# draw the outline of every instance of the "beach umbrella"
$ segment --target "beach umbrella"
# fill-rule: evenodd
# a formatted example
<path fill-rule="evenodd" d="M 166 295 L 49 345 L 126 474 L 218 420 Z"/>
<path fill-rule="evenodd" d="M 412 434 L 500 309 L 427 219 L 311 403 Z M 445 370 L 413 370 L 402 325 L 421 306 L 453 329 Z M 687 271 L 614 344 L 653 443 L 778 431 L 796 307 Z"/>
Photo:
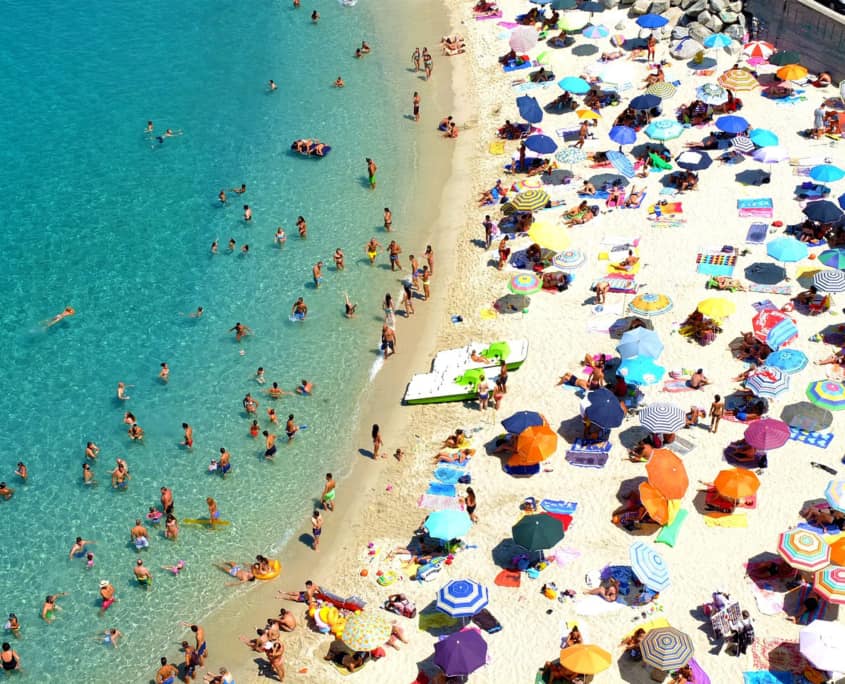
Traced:
<path fill-rule="evenodd" d="M 521 117 L 526 121 L 533 124 L 541 122 L 543 118 L 543 111 L 536 98 L 526 95 L 522 95 L 516 99 L 517 108 Z"/>
<path fill-rule="evenodd" d="M 543 415 L 537 412 L 531 411 L 520 411 L 500 422 L 508 433 L 518 435 L 526 429 L 530 427 L 541 426 L 547 424 Z"/>
<path fill-rule="evenodd" d="M 731 37 L 724 33 L 718 32 L 720 33 L 714 33 L 708 36 L 704 39 L 703 44 L 706 48 L 724 48 L 730 46 L 733 41 Z"/>
<path fill-rule="evenodd" d="M 644 14 L 637 18 L 636 21 L 637 25 L 643 28 L 654 30 L 662 27 L 669 23 L 669 20 L 662 16 L 657 14 Z"/>
<path fill-rule="evenodd" d="M 770 146 L 755 150 L 752 154 L 753 159 L 759 162 L 771 164 L 780 162 L 790 157 L 787 150 L 779 146 Z"/>
<path fill-rule="evenodd" d="M 743 117 L 735 115 L 726 115 L 718 118 L 715 123 L 717 129 L 727 133 L 736 134 L 745 132 L 750 126 L 747 120 Z"/>
<path fill-rule="evenodd" d="M 786 278 L 786 272 L 784 267 L 770 262 L 756 262 L 744 268 L 745 277 L 752 282 L 760 284 L 769 285 L 778 283 Z"/>
<path fill-rule="evenodd" d="M 648 405 L 641 409 L 638 415 L 641 425 L 652 433 L 663 434 L 668 434 L 676 432 L 685 426 L 686 422 L 686 417 L 684 409 L 674 404 L 663 402 L 655 402 Z M 670 496 L 670 498 L 679 498 L 675 497 Z"/>
<path fill-rule="evenodd" d="M 529 0 L 534 4 L 544 5 L 548 3 L 551 9 L 562 10 L 572 10 L 578 7 L 578 0 L 551 0 L 551 3 L 547 0 Z"/>
<path fill-rule="evenodd" d="M 349 616 L 344 625 L 341 639 L 344 644 L 353 651 L 370 651 L 384 644 L 391 637 L 392 626 L 383 615 L 375 611 L 360 611 Z"/>
<path fill-rule="evenodd" d="M 790 64 L 784 66 L 777 70 L 777 76 L 784 81 L 795 81 L 800 80 L 806 77 L 808 73 L 808 69 L 798 64 Z"/>
<path fill-rule="evenodd" d="M 434 661 L 447 677 L 458 677 L 468 675 L 486 664 L 487 654 L 487 645 L 479 631 L 467 629 L 454 633 L 434 644 Z"/>
<path fill-rule="evenodd" d="M 757 397 L 775 398 L 789 389 L 789 377 L 783 370 L 765 365 L 757 369 L 748 375 L 745 382 L 745 387 Z"/>
<path fill-rule="evenodd" d="M 845 410 L 845 387 L 842 383 L 831 380 L 818 380 L 810 383 L 807 388 L 806 393 L 807 398 L 815 405 L 833 411 Z"/>
<path fill-rule="evenodd" d="M 841 219 L 844 213 L 834 204 L 827 200 L 811 201 L 804 207 L 803 212 L 809 219 L 821 223 L 832 223 Z"/>
<path fill-rule="evenodd" d="M 629 384 L 646 385 L 654 384 L 660 381 L 665 373 L 665 368 L 657 364 L 652 358 L 643 356 L 638 356 L 624 359 L 617 370 Z"/>
<path fill-rule="evenodd" d="M 567 12 L 561 16 L 558 23 L 558 27 L 561 31 L 572 32 L 580 30 L 586 26 L 589 23 L 590 19 L 589 15 L 585 12 L 581 11 L 575 12 Z"/>
<path fill-rule="evenodd" d="M 586 159 L 587 154 L 582 148 L 567 147 L 555 153 L 555 158 L 559 163 L 571 165 L 582 161 Z"/>
<path fill-rule="evenodd" d="M 845 670 L 845 626 L 840 623 L 822 620 L 816 620 L 801 629 L 799 636 L 799 645 L 800 653 L 814 666 L 820 670 L 838 672 Z"/>
<path fill-rule="evenodd" d="M 736 306 L 733 301 L 720 297 L 713 297 L 700 301 L 697 306 L 697 310 L 703 315 L 711 319 L 722 320 L 736 312 Z"/>
<path fill-rule="evenodd" d="M 753 471 L 748 470 L 741 468 L 731 468 L 719 472 L 714 481 L 714 487 L 720 495 L 733 500 L 739 500 L 754 495 L 758 489 L 760 485 L 759 479 Z"/>
<path fill-rule="evenodd" d="M 813 277 L 813 285 L 819 292 L 834 293 L 838 293 L 845 292 L 845 272 L 838 270 L 823 270 L 816 273 Z"/>
<path fill-rule="evenodd" d="M 755 40 L 744 44 L 742 52 L 746 57 L 757 58 L 764 60 L 766 60 L 774 54 L 775 48 L 772 44 L 765 41 Z"/>
<path fill-rule="evenodd" d="M 558 86 L 563 90 L 575 94 L 586 94 L 592 88 L 589 82 L 582 78 L 574 76 L 567 76 L 559 81 Z"/>
<path fill-rule="evenodd" d="M 507 463 L 512 466 L 521 465 L 535 465 L 549 458 L 557 448 L 557 434 L 547 425 L 528 427 L 518 435 L 516 442 L 516 450 Z"/>
<path fill-rule="evenodd" d="M 817 257 L 819 262 L 827 266 L 841 270 L 845 269 L 845 249 L 841 248 L 836 248 L 823 251 Z"/>
<path fill-rule="evenodd" d="M 681 136 L 685 130 L 682 124 L 676 120 L 667 118 L 662 118 L 651 122 L 645 129 L 645 133 L 649 138 L 662 141 L 672 140 Z"/>
<path fill-rule="evenodd" d="M 814 180 L 821 183 L 838 181 L 845 177 L 845 170 L 842 169 L 832 164 L 821 164 L 812 167 L 809 172 L 809 176 Z"/>
<path fill-rule="evenodd" d="M 808 402 L 799 402 L 785 407 L 781 413 L 781 419 L 792 427 L 809 431 L 820 431 L 829 427 L 833 421 L 833 414 L 827 409 Z"/>
<path fill-rule="evenodd" d="M 763 418 L 753 422 L 745 430 L 744 437 L 745 441 L 753 447 L 761 451 L 767 451 L 782 447 L 790 438 L 791 433 L 789 426 L 785 423 L 779 420 L 768 418 Z"/>
<path fill-rule="evenodd" d="M 646 89 L 646 93 L 661 98 L 661 100 L 668 99 L 674 96 L 677 92 L 677 88 L 669 82 L 661 81 L 663 82 L 658 82 L 651 85 Z"/>
<path fill-rule="evenodd" d="M 734 91 L 749 91 L 759 87 L 759 84 L 752 74 L 743 69 L 731 69 L 722 74 L 718 79 L 719 84 L 728 89 Z"/>
<path fill-rule="evenodd" d="M 512 31 L 509 41 L 509 45 L 512 50 L 518 53 L 523 53 L 528 51 L 535 47 L 538 41 L 538 33 L 533 27 L 523 26 L 519 26 Z"/>
<path fill-rule="evenodd" d="M 780 555 L 791 567 L 801 570 L 811 572 L 820 570 L 830 565 L 830 547 L 821 536 L 811 531 L 795 527 L 780 534 L 777 550 Z"/>
<path fill-rule="evenodd" d="M 706 169 L 710 167 L 712 163 L 712 158 L 704 152 L 690 150 L 686 150 L 676 158 L 676 162 L 679 167 L 686 170 L 694 171 L 698 171 Z"/>
<path fill-rule="evenodd" d="M 586 258 L 585 254 L 581 250 L 573 249 L 569 249 L 560 252 L 553 257 L 552 261 L 552 265 L 556 268 L 563 271 L 571 271 L 576 269 L 585 262 Z"/>
<path fill-rule="evenodd" d="M 659 357 L 663 350 L 664 346 L 656 332 L 643 327 L 638 327 L 623 333 L 620 343 L 617 347 L 617 351 L 623 359 L 639 356 L 649 357 L 655 359 Z"/>
<path fill-rule="evenodd" d="M 752 329 L 755 337 L 769 346 L 772 350 L 777 350 L 795 340 L 799 334 L 795 322 L 782 311 L 775 309 L 762 309 L 752 319 Z"/>
<path fill-rule="evenodd" d="M 767 367 L 779 369 L 788 374 L 796 373 L 804 369 L 808 363 L 808 358 L 804 352 L 794 349 L 784 348 L 772 353 L 766 358 L 765 365 Z"/>
<path fill-rule="evenodd" d="M 708 83 L 700 86 L 696 90 L 696 98 L 708 105 L 718 106 L 728 101 L 728 93 L 726 89 L 719 85 L 714 83 Z"/>
<path fill-rule="evenodd" d="M 648 482 L 659 491 L 668 499 L 676 500 L 684 497 L 689 485 L 689 479 L 683 461 L 673 452 L 667 449 L 656 449 L 645 466 L 648 474 Z"/>
<path fill-rule="evenodd" d="M 558 147 L 554 140 L 548 136 L 539 134 L 528 136 L 524 142 L 527 149 L 542 154 L 550 154 L 555 152 L 558 148 Z"/>
<path fill-rule="evenodd" d="M 597 120 L 601 118 L 601 114 L 591 109 L 580 109 L 576 110 L 576 114 L 580 120 Z"/>
<path fill-rule="evenodd" d="M 583 36 L 590 39 L 603 39 L 609 36 L 610 32 L 606 26 L 598 24 L 598 25 L 591 24 L 585 27 L 582 31 Z"/>
<path fill-rule="evenodd" d="M 587 675 L 597 674 L 609 668 L 612 662 L 612 657 L 610 653 L 596 645 L 579 643 L 560 650 L 560 665 L 572 672 Z"/>
<path fill-rule="evenodd" d="M 519 273 L 511 276 L 508 284 L 508 288 L 512 293 L 528 295 L 534 294 L 542 290 L 542 279 L 535 274 L 536 273 Z"/>
<path fill-rule="evenodd" d="M 779 144 L 779 140 L 776 134 L 766 129 L 756 128 L 749 133 L 749 137 L 754 144 L 761 148 L 777 146 Z"/>
<path fill-rule="evenodd" d="M 618 398 L 609 390 L 605 388 L 602 388 L 588 393 L 586 398 L 589 403 L 585 411 L 584 415 L 587 419 L 601 427 L 607 429 L 612 429 L 620 426 L 624 420 L 626 413 L 623 409 Z"/>
<path fill-rule="evenodd" d="M 566 249 L 570 244 L 570 240 L 569 233 L 562 228 L 546 222 L 541 222 L 537 221 L 531 226 L 528 232 L 528 237 L 534 242 L 545 248 L 558 252 Z"/>
<path fill-rule="evenodd" d="M 561 520 L 545 513 L 523 516 L 512 528 L 512 534 L 514 542 L 530 551 L 534 551 L 551 548 L 564 538 L 564 528 Z"/>
<path fill-rule="evenodd" d="M 845 479 L 834 479 L 829 482 L 825 490 L 825 498 L 831 507 L 839 511 L 845 512 Z"/>
<path fill-rule="evenodd" d="M 653 485 L 648 482 L 641 482 L 638 488 L 640 501 L 650 517 L 660 525 L 665 525 L 669 522 L 668 499 Z"/>
<path fill-rule="evenodd" d="M 751 153 L 755 148 L 755 144 L 749 137 L 742 135 L 738 135 L 731 140 L 731 146 L 740 152 L 745 153 Z"/>
<path fill-rule="evenodd" d="M 488 605 L 489 599 L 489 593 L 487 587 L 475 581 L 466 579 L 456 579 L 449 582 L 438 591 L 436 602 L 436 608 L 453 617 L 459 618 L 472 617 Z M 371 650 L 369 649 L 355 649 L 359 650 Z M 379 645 L 384 644 L 383 640 Z"/>
<path fill-rule="evenodd" d="M 634 97 L 629 103 L 629 107 L 634 110 L 643 111 L 655 108 L 655 107 L 659 106 L 661 101 L 658 96 L 645 94 Z"/>
<path fill-rule="evenodd" d="M 606 8 L 602 3 L 592 0 L 585 0 L 587 1 L 580 2 L 577 6 L 580 11 L 590 13 L 590 14 L 603 12 Z"/>
<path fill-rule="evenodd" d="M 455 510 L 439 510 L 431 513 L 425 521 L 424 526 L 432 538 L 449 541 L 450 540 L 460 538 L 466 535 L 472 526 L 472 522 L 469 516 L 465 511 Z"/>
<path fill-rule="evenodd" d="M 633 164 L 629 158 L 623 153 L 619 151 L 612 150 L 607 152 L 607 158 L 617 171 L 629 178 L 633 178 L 635 175 Z"/>
<path fill-rule="evenodd" d="M 669 312 L 673 307 L 673 302 L 667 295 L 659 293 L 647 293 L 636 295 L 628 305 L 629 312 L 637 316 L 647 317 L 654 317 Z"/>
<path fill-rule="evenodd" d="M 636 541 L 629 547 L 629 559 L 634 573 L 638 580 L 649 589 L 658 592 L 665 590 L 671 585 L 668 569 L 664 559 L 657 551 L 650 546 L 640 541 Z"/>
<path fill-rule="evenodd" d="M 689 636 L 673 627 L 661 627 L 647 631 L 640 644 L 643 662 L 659 670 L 666 672 L 675 670 L 686 665 L 692 657 L 694 653 L 693 643 Z"/>
<path fill-rule="evenodd" d="M 522 192 L 516 195 L 510 202 L 514 209 L 520 211 L 536 211 L 545 207 L 550 200 L 550 196 L 543 190 L 537 190 L 535 189 Z"/>
<path fill-rule="evenodd" d="M 778 66 L 783 66 L 791 64 L 798 64 L 801 60 L 800 54 L 795 51 L 786 50 L 784 51 L 778 51 L 768 59 L 769 63 Z"/>
<path fill-rule="evenodd" d="M 610 139 L 620 145 L 620 146 L 634 143 L 636 139 L 636 131 L 632 128 L 625 126 L 613 126 L 610 131 L 609 134 Z"/>
<path fill-rule="evenodd" d="M 831 566 L 815 573 L 813 590 L 827 601 L 836 604 L 845 604 L 845 567 L 837 566 Z"/>
<path fill-rule="evenodd" d="M 845 567 L 845 538 L 840 538 L 830 544 L 831 548 L 831 560 L 833 565 L 841 566 Z"/>
<path fill-rule="evenodd" d="M 800 241 L 793 237 L 781 237 L 767 243 L 766 247 L 767 255 L 780 262 L 797 262 L 807 257 L 809 253 L 807 244 Z"/>

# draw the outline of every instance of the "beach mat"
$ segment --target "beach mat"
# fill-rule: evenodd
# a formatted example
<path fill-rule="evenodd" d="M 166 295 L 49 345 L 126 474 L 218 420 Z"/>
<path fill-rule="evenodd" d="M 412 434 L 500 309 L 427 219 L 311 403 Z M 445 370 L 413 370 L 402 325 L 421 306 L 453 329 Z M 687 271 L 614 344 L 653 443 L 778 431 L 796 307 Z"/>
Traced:
<path fill-rule="evenodd" d="M 677 513 L 675 518 L 671 524 L 662 527 L 655 540 L 656 543 L 661 543 L 669 546 L 674 547 L 681 528 L 689 512 L 685 509 L 680 509 Z"/>
<path fill-rule="evenodd" d="M 457 484 L 459 479 L 467 474 L 466 469 L 458 467 L 446 465 L 439 465 L 434 472 L 435 479 L 444 484 Z"/>
<path fill-rule="evenodd" d="M 793 427 L 790 427 L 790 440 L 796 441 L 823 449 L 827 448 L 833 440 L 834 436 L 833 432 L 819 432 L 809 431 Z"/>
<path fill-rule="evenodd" d="M 559 500 L 544 499 L 540 502 L 540 506 L 548 513 L 553 513 L 571 515 L 576 512 L 578 504 L 575 502 Z"/>
<path fill-rule="evenodd" d="M 462 510 L 463 508 L 460 502 L 456 497 L 438 496 L 423 494 L 418 501 L 418 507 L 433 511 L 442 510 Z"/>
<path fill-rule="evenodd" d="M 763 588 L 752 582 L 749 586 L 754 597 L 757 608 L 761 614 L 771 616 L 778 615 L 784 611 L 784 604 L 786 596 L 786 592 L 778 592 Z"/>
<path fill-rule="evenodd" d="M 737 208 L 740 217 L 754 217 L 771 218 L 773 215 L 773 202 L 772 198 L 746 198 L 737 200 Z"/>
<path fill-rule="evenodd" d="M 768 231 L 768 224 L 764 223 L 752 223 L 747 232 L 745 239 L 745 243 L 750 244 L 764 244 Z"/>
<path fill-rule="evenodd" d="M 753 666 L 759 670 L 766 670 L 776 672 L 786 672 L 800 674 L 809 666 L 809 662 L 801 655 L 798 642 L 780 638 L 766 638 L 757 636 L 751 646 L 751 651 Z"/>
<path fill-rule="evenodd" d="M 490 154 L 496 155 L 500 155 L 504 154 L 505 150 L 505 140 L 496 140 L 491 142 L 488 149 L 489 149 Z"/>
<path fill-rule="evenodd" d="M 447 484 L 440 482 L 430 482 L 426 494 L 430 496 L 455 497 L 457 493 L 456 488 L 454 484 Z"/>
<path fill-rule="evenodd" d="M 745 513 L 732 514 L 728 514 L 716 512 L 709 512 L 704 515 L 704 521 L 706 526 L 711 527 L 738 528 L 744 528 L 748 527 L 747 517 Z"/>
<path fill-rule="evenodd" d="M 494 583 L 498 586 L 514 588 L 519 588 L 521 584 L 521 574 L 519 571 L 504 569 L 495 578 Z"/>
<path fill-rule="evenodd" d="M 548 515 L 556 519 L 561 521 L 564 532 L 568 531 L 573 519 L 571 515 L 566 514 L 552 513 L 548 513 Z"/>
<path fill-rule="evenodd" d="M 691 681 L 695 684 L 711 684 L 711 680 L 707 674 L 694 658 L 688 662 L 693 677 Z"/>
<path fill-rule="evenodd" d="M 664 381 L 662 391 L 667 392 L 676 392 L 697 391 L 688 385 L 688 380 L 680 378 L 676 379 L 675 378 Z"/>
<path fill-rule="evenodd" d="M 772 672 L 764 670 L 754 671 L 743 672 L 743 684 L 794 684 L 794 675 L 790 672 Z"/>
<path fill-rule="evenodd" d="M 746 289 L 750 292 L 772 294 L 791 295 L 792 289 L 790 285 L 777 284 L 773 285 L 762 284 L 749 282 Z"/>
<path fill-rule="evenodd" d="M 699 273 L 712 276 L 732 276 L 737 257 L 735 253 L 711 252 L 699 252 L 696 257 L 697 271 Z"/>
<path fill-rule="evenodd" d="M 670 443 L 663 445 L 669 450 L 680 456 L 684 456 L 692 452 L 696 448 L 696 444 L 680 436 L 676 435 L 674 440 Z"/>

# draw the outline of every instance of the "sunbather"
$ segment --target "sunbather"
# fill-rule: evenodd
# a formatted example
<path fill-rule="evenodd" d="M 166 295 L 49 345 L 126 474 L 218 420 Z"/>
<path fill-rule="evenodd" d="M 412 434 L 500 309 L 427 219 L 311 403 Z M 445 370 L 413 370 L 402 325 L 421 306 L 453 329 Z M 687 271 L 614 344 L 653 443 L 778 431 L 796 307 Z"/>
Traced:
<path fill-rule="evenodd" d="M 735 461 L 743 463 L 754 462 L 758 461 L 758 453 L 756 448 L 751 445 L 744 439 L 740 439 L 729 444 L 725 449 L 726 455 Z"/>
<path fill-rule="evenodd" d="M 573 373 L 568 372 L 561 376 L 556 386 L 562 385 L 580 388 L 586 390 L 590 389 L 588 381 L 585 379 L 576 377 Z"/>
<path fill-rule="evenodd" d="M 812 524 L 821 527 L 826 527 L 834 522 L 834 512 L 827 504 L 814 504 L 807 507 L 800 512 L 800 515 Z"/>
<path fill-rule="evenodd" d="M 466 446 L 469 442 L 469 441 L 465 434 L 463 429 L 457 429 L 455 433 L 446 438 L 441 446 L 451 448 L 461 448 Z"/>
<path fill-rule="evenodd" d="M 815 286 L 810 286 L 808 289 L 800 292 L 791 299 L 797 304 L 800 304 L 804 306 L 808 306 L 813 299 L 817 296 L 818 292 Z"/>
<path fill-rule="evenodd" d="M 743 283 L 738 279 L 727 276 L 715 276 L 710 278 L 707 284 L 707 288 L 715 288 L 720 290 L 741 291 L 745 291 L 746 289 Z"/>
<path fill-rule="evenodd" d="M 604 599 L 605 601 L 613 603 L 617 600 L 619 593 L 619 581 L 612 577 L 605 583 L 598 586 L 599 587 L 582 592 L 586 594 L 597 595 Z"/>
<path fill-rule="evenodd" d="M 694 681 L 692 672 L 689 666 L 685 665 L 674 673 L 670 684 L 692 684 Z"/>
<path fill-rule="evenodd" d="M 603 52 L 600 57 L 600 62 L 606 62 L 615 60 L 620 58 L 623 56 L 623 52 L 620 50 L 614 50 L 616 51 Z"/>
<path fill-rule="evenodd" d="M 628 198 L 625 202 L 625 206 L 629 208 L 638 206 L 642 198 L 643 189 L 638 189 L 633 185 L 628 196 Z"/>
<path fill-rule="evenodd" d="M 829 365 L 834 364 L 845 365 L 845 348 L 843 348 L 831 355 L 825 358 L 815 362 L 816 365 Z"/>
<path fill-rule="evenodd" d="M 641 660 L 642 656 L 640 650 L 640 645 L 642 640 L 646 633 L 644 628 L 640 627 L 635 630 L 633 634 L 623 639 L 619 644 L 625 648 L 627 654 L 632 660 L 637 661 Z"/>
<path fill-rule="evenodd" d="M 653 453 L 653 447 L 647 439 L 643 439 L 631 448 L 628 452 L 629 460 L 633 462 L 647 462 Z"/>
<path fill-rule="evenodd" d="M 589 180 L 585 180 L 581 189 L 580 194 L 591 196 L 596 194 L 596 188 Z M 586 207 L 586 201 L 581 203 Z"/>
<path fill-rule="evenodd" d="M 615 264 L 612 264 L 615 269 L 626 271 L 631 271 L 636 265 L 639 262 L 640 258 L 634 254 L 632 250 L 628 250 L 628 255 L 621 261 Z"/>
<path fill-rule="evenodd" d="M 539 70 L 532 72 L 529 77 L 529 81 L 536 83 L 543 83 L 553 81 L 555 77 L 554 73 L 546 70 L 542 65 Z"/>

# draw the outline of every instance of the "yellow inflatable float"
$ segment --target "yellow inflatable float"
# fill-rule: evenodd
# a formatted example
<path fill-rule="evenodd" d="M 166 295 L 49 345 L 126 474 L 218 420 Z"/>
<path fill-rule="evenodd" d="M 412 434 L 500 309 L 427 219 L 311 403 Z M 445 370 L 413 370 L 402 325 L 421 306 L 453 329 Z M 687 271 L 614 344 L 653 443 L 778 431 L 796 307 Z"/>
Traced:
<path fill-rule="evenodd" d="M 315 624 L 320 632 L 325 633 L 331 632 L 338 639 L 342 637 L 344 627 L 347 619 L 340 613 L 336 607 L 330 605 L 317 608 L 313 606 L 309 609 L 309 614 L 314 620 Z"/>
<path fill-rule="evenodd" d="M 270 569 L 267 573 L 254 573 L 255 578 L 259 580 L 270 580 L 274 579 L 279 576 L 281 569 L 281 565 L 278 559 L 274 559 L 269 561 Z"/>

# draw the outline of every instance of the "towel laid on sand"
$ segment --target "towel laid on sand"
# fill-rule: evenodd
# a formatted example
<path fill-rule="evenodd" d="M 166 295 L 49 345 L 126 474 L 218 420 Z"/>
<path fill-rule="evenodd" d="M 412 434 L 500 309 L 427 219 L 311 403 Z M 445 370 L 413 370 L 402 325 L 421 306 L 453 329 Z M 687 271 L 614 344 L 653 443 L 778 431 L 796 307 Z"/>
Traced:
<path fill-rule="evenodd" d="M 740 528 L 744 528 L 748 527 L 747 517 L 745 513 L 733 514 L 727 514 L 715 512 L 710 512 L 704 515 L 704 521 L 706 526 L 711 527 Z"/>
<path fill-rule="evenodd" d="M 749 282 L 747 287 L 748 291 L 752 292 L 772 294 L 791 295 L 792 289 L 790 285 L 784 285 L 780 284 L 770 285 Z"/>
<path fill-rule="evenodd" d="M 805 521 L 805 522 L 800 523 L 795 527 L 814 532 L 818 534 L 838 534 L 840 531 L 837 525 L 831 524 L 824 527 L 818 526 Z"/>
<path fill-rule="evenodd" d="M 782 638 L 766 638 L 757 636 L 751 647 L 753 666 L 760 670 L 766 670 L 774 672 L 786 672 L 800 674 L 809 666 L 809 662 L 801 655 L 798 642 Z"/>
<path fill-rule="evenodd" d="M 762 614 L 771 616 L 779 614 L 783 612 L 786 593 L 762 588 L 751 581 L 750 588 L 758 609 Z"/>
<path fill-rule="evenodd" d="M 454 484 L 448 484 L 441 482 L 430 482 L 426 494 L 432 496 L 455 497 L 457 492 Z"/>
<path fill-rule="evenodd" d="M 737 200 L 737 206 L 740 217 L 756 217 L 771 218 L 773 215 L 773 202 L 772 198 L 746 198 Z"/>
<path fill-rule="evenodd" d="M 464 510 L 461 502 L 455 496 L 441 496 L 422 494 L 418 501 L 418 507 L 433 511 L 442 510 Z"/>
<path fill-rule="evenodd" d="M 796 441 L 824 449 L 828 447 L 833 439 L 834 435 L 832 432 L 817 432 L 804 430 L 794 427 L 790 427 L 790 440 Z"/>
<path fill-rule="evenodd" d="M 761 244 L 765 242 L 765 239 L 768 233 L 768 223 L 752 223 L 748 230 L 744 241 L 748 244 Z"/>
<path fill-rule="evenodd" d="M 790 672 L 772 672 L 764 670 L 756 671 L 743 672 L 743 680 L 744 684 L 794 684 L 794 675 Z"/>

